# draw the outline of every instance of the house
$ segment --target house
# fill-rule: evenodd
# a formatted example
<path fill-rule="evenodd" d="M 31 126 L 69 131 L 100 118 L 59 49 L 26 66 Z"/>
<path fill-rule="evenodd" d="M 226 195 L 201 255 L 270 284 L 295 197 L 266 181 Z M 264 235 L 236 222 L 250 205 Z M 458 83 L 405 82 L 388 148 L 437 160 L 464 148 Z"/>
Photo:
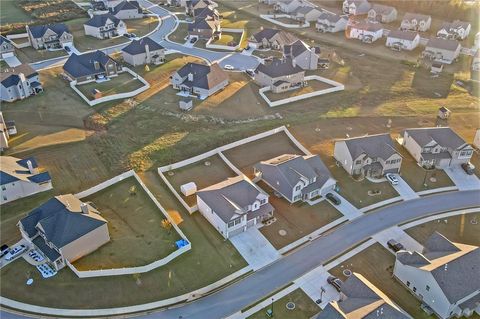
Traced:
<path fill-rule="evenodd" d="M 98 50 L 91 52 L 79 55 L 72 53 L 64 65 L 63 68 L 66 74 L 70 79 L 75 80 L 79 83 L 88 82 L 115 76 L 123 69 L 116 61 L 106 54 Z"/>
<path fill-rule="evenodd" d="M 257 84 L 263 87 L 270 87 L 271 92 L 278 93 L 301 87 L 305 85 L 305 71 L 293 61 L 290 59 L 273 59 L 272 63 L 260 64 L 258 65 L 255 71 L 254 80 Z"/>
<path fill-rule="evenodd" d="M 291 203 L 310 200 L 320 196 L 324 196 L 335 188 L 336 182 L 331 176 L 327 168 L 318 155 L 308 155 L 304 156 L 289 154 L 284 154 L 266 161 L 262 161 L 254 165 L 254 174 L 256 179 L 260 179 Z"/>
<path fill-rule="evenodd" d="M 420 35 L 416 32 L 412 31 L 392 30 L 388 33 L 386 42 L 386 46 L 398 51 L 403 50 L 411 51 L 415 49 L 419 45 L 420 39 Z"/>
<path fill-rule="evenodd" d="M 345 139 L 341 140 L 335 142 L 334 151 L 334 157 L 342 166 L 346 170 L 348 174 L 357 176 L 359 175 L 374 178 L 380 178 L 389 173 L 399 173 L 402 161 L 402 156 L 396 150 L 389 133 L 385 134 L 370 135 Z"/>
<path fill-rule="evenodd" d="M 124 61 L 128 63 L 133 66 L 148 64 L 153 64 L 157 65 L 165 62 L 165 48 L 159 44 L 155 41 L 148 37 L 144 37 L 138 40 L 133 40 L 132 42 L 122 49 L 122 54 Z"/>
<path fill-rule="evenodd" d="M 112 9 L 125 0 L 91 0 L 92 4 L 93 7 L 96 8 L 103 10 L 104 9 L 109 10 L 107 9 Z"/>
<path fill-rule="evenodd" d="M 31 46 L 37 50 L 42 49 L 59 49 L 64 47 L 64 46 L 73 42 L 73 35 L 69 31 L 68 27 L 63 23 L 56 23 L 58 24 L 38 25 L 27 25 L 26 29 Z"/>
<path fill-rule="evenodd" d="M 93 206 L 89 204 L 81 202 L 78 198 L 71 194 L 55 196 L 32 211 L 18 222 L 18 226 L 23 239 L 29 243 L 41 252 L 52 266 L 58 271 L 67 265 L 94 251 L 110 241 L 107 222 Z"/>
<path fill-rule="evenodd" d="M 473 145 L 475 148 L 480 149 L 480 129 L 477 129 L 474 137 Z"/>
<path fill-rule="evenodd" d="M 351 276 L 341 285 L 340 292 L 340 301 L 331 301 L 315 319 L 371 319 L 375 318 L 396 319 L 409 319 L 410 317 L 406 312 L 397 305 L 386 295 L 363 276 L 359 273 L 353 272 Z"/>
<path fill-rule="evenodd" d="M 189 95 L 197 95 L 200 99 L 204 99 L 222 90 L 228 85 L 229 81 L 227 73 L 217 64 L 206 65 L 195 63 L 188 63 L 175 72 L 171 77 L 171 83 L 174 89 L 180 90 L 180 91 Z"/>
<path fill-rule="evenodd" d="M 15 54 L 15 48 L 12 42 L 4 36 L 0 35 L 0 60 L 2 60 L 6 57 L 14 56 Z"/>
<path fill-rule="evenodd" d="M 436 231 L 426 241 L 422 252 L 410 251 L 401 251 L 397 253 L 393 273 L 395 278 L 401 283 L 429 309 L 440 318 L 445 319 L 471 316 L 475 312 L 480 315 L 480 264 L 480 247 L 452 242 Z"/>
<path fill-rule="evenodd" d="M 383 26 L 379 23 L 363 22 L 359 22 L 350 26 L 349 27 L 347 33 L 349 36 L 349 38 L 358 39 L 365 43 L 372 43 L 379 39 L 383 36 Z"/>
<path fill-rule="evenodd" d="M 266 49 L 283 50 L 284 45 L 292 44 L 298 40 L 297 37 L 287 32 L 278 29 L 264 28 L 264 29 L 254 34 L 249 38 L 248 45 L 256 49 Z"/>
<path fill-rule="evenodd" d="M 344 14 L 353 15 L 362 15 L 367 14 L 371 7 L 371 4 L 366 0 L 344 0 L 343 3 L 342 7 L 342 11 Z"/>
<path fill-rule="evenodd" d="M 91 19 L 84 23 L 84 28 L 85 34 L 101 39 L 107 39 L 123 35 L 127 32 L 127 28 L 125 23 L 110 13 L 103 13 L 105 14 L 93 15 Z"/>
<path fill-rule="evenodd" d="M 274 10 L 280 11 L 284 13 L 291 13 L 295 11 L 297 9 L 304 6 L 311 6 L 304 1 L 302 0 L 287 0 L 285 1 L 279 1 L 274 4 Z"/>
<path fill-rule="evenodd" d="M 42 92 L 44 92 L 39 78 L 39 74 L 27 64 L 22 64 L 15 67 L 10 67 L 0 70 L 0 101 L 13 102 L 20 99 L 24 99 Z"/>
<path fill-rule="evenodd" d="M 369 20 L 383 23 L 390 23 L 396 20 L 397 18 L 397 11 L 394 7 L 385 5 L 375 4 L 374 4 L 368 12 L 368 18 Z"/>
<path fill-rule="evenodd" d="M 143 13 L 143 9 L 137 1 L 130 0 L 126 0 L 121 2 L 113 8 L 111 9 L 111 13 L 118 19 L 122 20 L 143 18 L 144 14 Z"/>
<path fill-rule="evenodd" d="M 456 40 L 458 39 L 463 40 L 468 37 L 471 29 L 471 25 L 470 23 L 458 20 L 451 22 L 447 22 L 443 23 L 439 30 L 437 32 L 437 37 Z"/>
<path fill-rule="evenodd" d="M 429 29 L 431 25 L 431 16 L 427 15 L 411 13 L 406 13 L 403 18 L 401 22 L 400 30 L 408 30 L 424 32 L 428 30 L 430 30 Z"/>
<path fill-rule="evenodd" d="M 317 20 L 316 25 L 316 29 L 321 32 L 329 32 L 333 33 L 346 30 L 348 22 L 348 16 L 344 15 L 341 15 L 329 12 L 323 12 Z"/>
<path fill-rule="evenodd" d="M 220 16 L 216 9 L 210 9 L 209 7 L 196 9 L 195 8 L 194 13 L 195 19 L 193 23 L 188 23 L 188 33 L 190 37 L 196 37 L 202 39 L 209 39 L 213 38 L 217 39 L 221 37 L 221 31 Z"/>
<path fill-rule="evenodd" d="M 52 185 L 51 178 L 48 172 L 40 172 L 37 162 L 33 157 L 23 159 L 19 159 L 11 156 L 1 156 L 0 161 L 1 165 L 0 170 L 1 193 L 0 204 L 6 203 L 38 193 L 52 189 Z"/>
<path fill-rule="evenodd" d="M 297 40 L 297 41 L 290 45 L 285 45 L 283 51 L 283 55 L 284 59 L 290 59 L 295 64 L 301 68 L 305 70 L 316 70 L 318 67 L 318 63 L 320 52 L 320 47 L 311 47 L 301 40 Z"/>
<path fill-rule="evenodd" d="M 244 176 L 237 176 L 200 190 L 196 194 L 198 210 L 220 233 L 226 239 L 245 231 L 249 228 L 273 216 L 274 208 L 269 202 L 269 196 L 265 192 Z"/>
<path fill-rule="evenodd" d="M 425 167 L 445 168 L 458 165 L 469 162 L 473 152 L 473 148 L 468 144 L 449 127 L 436 127 L 432 128 L 417 128 L 404 130 L 401 134 L 403 140 L 402 144 L 415 159 L 420 166 Z"/>
<path fill-rule="evenodd" d="M 9 144 L 8 143 L 10 136 L 17 134 L 17 130 L 15 125 L 15 121 L 5 121 L 4 119 L 3 114 L 0 110 L 0 151 L 2 151 L 8 148 Z"/>
<path fill-rule="evenodd" d="M 449 118 L 451 114 L 451 111 L 447 108 L 443 106 L 439 108 L 438 111 L 437 117 L 445 120 Z"/>
<path fill-rule="evenodd" d="M 460 43 L 456 40 L 450 40 L 438 38 L 431 38 L 426 45 L 425 49 L 422 53 L 422 57 L 447 64 L 451 64 L 455 60 L 457 59 L 461 51 L 461 47 Z"/>
<path fill-rule="evenodd" d="M 217 7 L 218 7 L 218 4 L 212 1 L 208 0 L 189 0 L 185 1 L 181 0 L 180 5 L 185 7 L 186 13 L 186 14 L 190 16 L 194 16 L 195 12 L 196 9 L 197 11 L 201 9 L 208 8 L 212 10 Z M 184 6 L 183 2 L 185 2 Z"/>
<path fill-rule="evenodd" d="M 322 14 L 322 10 L 309 6 L 303 6 L 296 9 L 291 13 L 291 17 L 294 19 L 304 22 L 309 22 L 316 21 L 321 14 Z"/>

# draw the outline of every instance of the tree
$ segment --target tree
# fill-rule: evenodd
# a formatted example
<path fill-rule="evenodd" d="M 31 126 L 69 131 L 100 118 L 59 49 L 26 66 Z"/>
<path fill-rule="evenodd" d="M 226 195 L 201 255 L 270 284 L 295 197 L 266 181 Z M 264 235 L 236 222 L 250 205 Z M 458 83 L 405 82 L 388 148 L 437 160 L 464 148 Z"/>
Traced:
<path fill-rule="evenodd" d="M 167 219 L 163 219 L 161 223 L 162 228 L 166 229 L 168 232 L 169 235 L 172 227 L 172 223 Z"/>

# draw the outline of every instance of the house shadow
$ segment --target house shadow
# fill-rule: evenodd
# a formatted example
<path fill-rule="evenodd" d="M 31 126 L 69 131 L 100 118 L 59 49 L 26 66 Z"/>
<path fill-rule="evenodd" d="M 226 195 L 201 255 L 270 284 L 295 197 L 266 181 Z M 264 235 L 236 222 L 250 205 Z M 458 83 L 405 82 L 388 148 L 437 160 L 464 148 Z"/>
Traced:
<path fill-rule="evenodd" d="M 430 98 L 447 98 L 450 92 L 451 87 L 454 80 L 454 74 L 450 73 L 441 73 L 437 75 L 432 75 L 428 69 L 424 68 L 418 68 L 415 73 L 411 85 L 412 89 L 420 96 Z"/>

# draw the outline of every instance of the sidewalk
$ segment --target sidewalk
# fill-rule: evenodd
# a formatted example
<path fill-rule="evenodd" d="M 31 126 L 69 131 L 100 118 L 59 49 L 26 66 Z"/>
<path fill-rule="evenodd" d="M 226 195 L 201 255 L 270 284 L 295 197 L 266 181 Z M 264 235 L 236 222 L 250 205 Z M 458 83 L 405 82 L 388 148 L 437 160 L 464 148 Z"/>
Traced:
<path fill-rule="evenodd" d="M 446 168 L 444 171 L 455 184 L 459 190 L 469 190 L 480 189 L 480 181 L 478 177 L 474 174 L 469 176 L 460 166 L 456 167 Z"/>
<path fill-rule="evenodd" d="M 372 237 L 374 239 L 392 253 L 395 254 L 388 246 L 387 243 L 390 239 L 393 239 L 400 243 L 404 246 L 407 251 L 413 251 L 422 252 L 424 247 L 400 228 L 397 226 L 395 226 L 378 233 Z"/>
<path fill-rule="evenodd" d="M 407 200 L 414 199 L 419 197 L 419 195 L 415 193 L 415 192 L 401 176 L 397 174 L 393 174 L 398 180 L 398 184 L 396 185 L 392 185 L 392 186 L 402 198 L 403 200 Z"/>
<path fill-rule="evenodd" d="M 343 197 L 336 192 L 332 192 L 342 201 L 339 205 L 336 205 L 332 204 L 332 206 L 341 212 L 344 216 L 350 220 L 354 219 L 362 215 L 362 214 L 359 210 Z"/>
<path fill-rule="evenodd" d="M 318 304 L 321 309 L 324 309 L 330 301 L 336 300 L 340 300 L 340 295 L 337 291 L 332 285 L 328 284 L 327 279 L 331 275 L 323 266 L 319 266 L 293 282 L 302 289 L 314 302 L 321 300 L 321 304 Z M 323 293 L 321 292 L 323 287 Z"/>

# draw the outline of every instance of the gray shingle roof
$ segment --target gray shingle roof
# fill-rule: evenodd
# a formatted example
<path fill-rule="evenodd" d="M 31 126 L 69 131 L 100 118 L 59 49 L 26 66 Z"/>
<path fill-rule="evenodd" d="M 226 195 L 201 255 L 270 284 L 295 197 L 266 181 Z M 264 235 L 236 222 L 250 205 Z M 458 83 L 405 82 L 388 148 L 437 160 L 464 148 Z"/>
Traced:
<path fill-rule="evenodd" d="M 317 20 L 317 21 L 321 21 L 326 20 L 330 22 L 335 23 L 339 21 L 341 19 L 347 19 L 347 17 L 345 16 L 334 13 L 328 12 L 323 12 L 319 17 Z"/>
<path fill-rule="evenodd" d="M 452 22 L 445 22 L 441 25 L 440 30 L 444 29 L 445 30 L 448 32 L 452 32 L 457 30 L 461 28 L 466 29 L 471 25 L 469 24 L 471 23 L 458 20 L 456 20 Z"/>
<path fill-rule="evenodd" d="M 104 14 L 94 15 L 91 19 L 84 23 L 86 25 L 94 27 L 101 27 L 106 25 L 107 21 L 107 20 L 111 20 L 114 24 L 117 27 L 121 20 L 116 17 L 110 13 L 106 13 Z"/>
<path fill-rule="evenodd" d="M 402 132 L 402 136 L 404 136 L 404 132 L 406 132 L 422 147 L 433 141 L 444 147 L 449 147 L 453 149 L 456 149 L 466 144 L 466 142 L 449 127 L 435 127 L 433 128 L 421 128 L 407 129 Z"/>
<path fill-rule="evenodd" d="M 276 29 L 266 28 L 252 35 L 254 39 L 258 42 L 260 42 L 264 39 L 268 40 L 266 41 L 271 41 L 275 35 L 277 40 L 281 46 L 288 44 L 290 44 L 298 40 L 299 39 L 295 36 L 289 33 L 282 30 Z"/>
<path fill-rule="evenodd" d="M 65 32 L 69 33 L 69 30 L 67 26 L 63 23 L 55 23 L 57 24 L 37 25 L 28 26 L 30 32 L 34 38 L 39 38 L 43 37 L 43 36 L 48 29 L 49 29 L 55 32 L 59 36 Z"/>
<path fill-rule="evenodd" d="M 403 20 L 412 21 L 412 20 L 423 21 L 427 21 L 431 18 L 429 15 L 425 15 L 416 13 L 406 13 L 403 18 Z"/>
<path fill-rule="evenodd" d="M 112 12 L 114 15 L 119 13 L 120 11 L 127 10 L 137 10 L 140 14 L 142 11 L 141 7 L 138 2 L 139 1 L 123 1 L 113 8 Z"/>
<path fill-rule="evenodd" d="M 72 53 L 62 68 L 71 75 L 77 78 L 80 77 L 92 75 L 100 73 L 105 72 L 105 66 L 108 61 L 113 60 L 107 55 L 101 51 L 97 50 L 97 51 L 86 53 L 79 55 Z M 99 70 L 96 70 L 94 64 L 96 60 L 99 64 Z"/>
<path fill-rule="evenodd" d="M 34 172 L 32 175 L 28 169 L 27 161 L 31 161 L 33 169 L 38 167 L 35 157 L 24 158 L 26 159 L 20 159 L 10 156 L 1 156 L 0 179 L 0 184 L 3 185 L 11 183 L 19 180 L 28 181 L 35 183 L 39 183 L 47 181 L 51 179 L 49 174 L 46 172 L 38 173 Z"/>
<path fill-rule="evenodd" d="M 177 71 L 178 75 L 186 80 L 181 84 L 191 87 L 197 87 L 205 89 L 210 89 L 216 86 L 222 82 L 228 80 L 228 76 L 225 71 L 222 70 L 218 64 L 207 65 L 196 63 L 188 63 L 181 68 Z M 188 81 L 188 74 L 193 74 L 193 81 Z"/>
<path fill-rule="evenodd" d="M 374 4 L 370 10 L 374 10 L 376 14 L 385 15 L 386 15 L 390 14 L 396 10 L 394 7 L 385 5 L 378 4 Z"/>
<path fill-rule="evenodd" d="M 1 46 L 4 42 L 12 44 L 11 43 L 11 41 L 2 35 L 0 35 L 0 44 Z"/>
<path fill-rule="evenodd" d="M 391 135 L 387 133 L 385 134 L 370 135 L 359 137 L 355 137 L 343 140 L 345 143 L 353 159 L 355 159 L 359 156 L 364 153 L 368 156 L 372 158 L 381 158 L 385 160 L 392 156 L 394 154 L 398 153 L 395 149 L 393 142 L 390 136 Z"/>
<path fill-rule="evenodd" d="M 456 51 L 460 45 L 459 41 L 454 40 L 438 38 L 430 38 L 426 46 L 427 50 L 429 48 L 434 48 L 441 49 L 445 50 Z"/>
<path fill-rule="evenodd" d="M 290 45 L 285 45 L 284 48 L 284 55 L 288 56 L 293 58 L 298 56 L 304 52 L 310 50 L 310 47 L 304 42 L 300 40 L 297 40 L 297 41 Z M 317 48 L 313 48 L 314 52 L 315 52 Z"/>
<path fill-rule="evenodd" d="M 453 243 L 445 237 L 438 232 L 434 232 L 427 240 L 424 245 L 423 255 L 429 259 L 433 259 L 437 258 L 460 251 L 460 249 Z"/>
<path fill-rule="evenodd" d="M 8 88 L 18 84 L 20 80 L 20 74 L 24 74 L 25 78 L 30 78 L 38 75 L 38 72 L 36 71 L 27 64 L 22 64 L 15 67 L 11 67 L 5 68 L 0 71 L 0 82 L 4 87 Z"/>
<path fill-rule="evenodd" d="M 260 72 L 265 74 L 272 78 L 275 78 L 283 76 L 297 74 L 297 73 L 306 72 L 302 68 L 297 65 L 293 66 L 293 63 L 291 59 L 287 59 L 283 60 L 279 59 L 274 59 L 271 63 L 263 64 L 258 65 L 255 72 L 258 73 Z"/>
<path fill-rule="evenodd" d="M 351 28 L 359 29 L 369 31 L 375 32 L 383 29 L 383 25 L 379 23 L 375 23 L 364 21 L 362 21 L 355 24 L 351 25 Z"/>
<path fill-rule="evenodd" d="M 132 55 L 134 55 L 147 52 L 146 51 L 145 46 L 148 45 L 150 51 L 152 51 L 164 49 L 164 47 L 160 45 L 160 44 L 148 37 L 145 37 L 138 40 L 134 40 L 128 45 L 121 50 Z"/>
<path fill-rule="evenodd" d="M 418 35 L 418 33 L 413 31 L 407 31 L 395 30 L 391 30 L 388 35 L 388 38 L 402 39 L 404 40 L 413 41 Z"/>
<path fill-rule="evenodd" d="M 419 267 L 427 265 L 430 263 L 423 255 L 415 251 L 411 252 L 407 251 L 401 251 L 397 253 L 396 257 L 398 261 L 405 265 L 413 266 L 415 267 Z"/>

